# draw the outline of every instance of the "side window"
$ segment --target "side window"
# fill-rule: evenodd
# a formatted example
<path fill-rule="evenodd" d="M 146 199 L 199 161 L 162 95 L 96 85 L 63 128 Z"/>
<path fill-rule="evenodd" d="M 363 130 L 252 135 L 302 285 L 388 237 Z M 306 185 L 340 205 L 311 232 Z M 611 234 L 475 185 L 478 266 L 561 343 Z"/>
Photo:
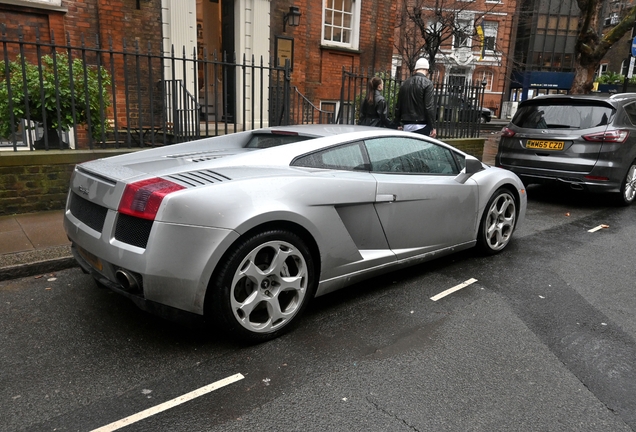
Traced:
<path fill-rule="evenodd" d="M 437 144 L 417 139 L 398 137 L 388 137 L 368 140 L 365 142 L 369 156 L 372 171 L 382 173 L 401 173 L 424 174 L 457 175 L 459 171 L 456 160 L 450 150 Z"/>
<path fill-rule="evenodd" d="M 297 158 L 292 162 L 292 166 L 298 166 L 316 168 L 346 170 L 368 170 L 363 151 L 362 144 L 358 142 L 344 145 L 327 149 Z"/>
<path fill-rule="evenodd" d="M 624 106 L 624 109 L 632 124 L 636 126 L 636 103 L 631 103 L 629 104 Z M 604 123 L 607 124 L 607 123 L 608 122 Z"/>

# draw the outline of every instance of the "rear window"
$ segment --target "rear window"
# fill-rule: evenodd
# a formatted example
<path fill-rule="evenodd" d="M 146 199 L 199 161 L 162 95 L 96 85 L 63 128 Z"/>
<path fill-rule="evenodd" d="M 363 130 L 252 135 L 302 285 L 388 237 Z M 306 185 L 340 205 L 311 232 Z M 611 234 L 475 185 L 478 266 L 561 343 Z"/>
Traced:
<path fill-rule="evenodd" d="M 612 120 L 615 111 L 612 107 L 598 105 L 566 104 L 550 104 L 547 100 L 545 104 L 535 104 L 523 106 L 518 109 L 512 121 L 514 125 L 524 128 L 535 129 L 553 129 L 557 128 L 572 129 L 586 129 L 606 125 Z"/>
<path fill-rule="evenodd" d="M 284 134 L 268 133 L 262 134 L 253 134 L 249 141 L 245 146 L 245 148 L 255 148 L 262 149 L 298 142 L 316 138 L 314 137 L 304 136 L 296 134 Z"/>

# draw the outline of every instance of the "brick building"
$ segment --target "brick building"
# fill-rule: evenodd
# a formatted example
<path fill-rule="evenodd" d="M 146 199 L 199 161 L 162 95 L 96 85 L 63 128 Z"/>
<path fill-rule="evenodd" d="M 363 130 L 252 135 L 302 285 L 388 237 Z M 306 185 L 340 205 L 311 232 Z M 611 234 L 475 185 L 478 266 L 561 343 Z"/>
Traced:
<path fill-rule="evenodd" d="M 292 84 L 318 107 L 324 110 L 336 112 L 340 108 L 339 103 L 343 68 L 352 69 L 390 70 L 392 57 L 396 10 L 396 3 L 390 0 L 365 0 L 361 1 L 341 0 L 325 0 L 321 1 L 297 0 L 294 4 L 302 14 L 298 27 L 284 26 L 283 15 L 290 13 L 290 2 L 281 0 L 272 0 L 270 53 L 277 53 L 276 44 L 284 43 L 288 38 L 292 38 L 294 55 L 293 62 Z"/>
<path fill-rule="evenodd" d="M 429 26 L 439 25 L 439 16 L 444 16 L 441 20 L 449 21 L 448 14 L 453 12 L 455 29 L 451 37 L 442 37 L 439 52 L 435 59 L 434 78 L 446 85 L 452 86 L 485 82 L 484 105 L 492 110 L 499 117 L 511 63 L 509 55 L 512 37 L 514 33 L 513 20 L 517 3 L 516 0 L 507 1 L 491 0 L 442 0 L 432 3 L 419 0 L 401 0 L 397 10 L 419 8 L 424 22 Z M 407 17 L 400 27 L 396 28 L 395 38 L 417 38 L 418 42 L 423 43 L 418 30 L 408 29 L 412 25 Z M 398 68 L 405 62 L 397 51 L 394 57 L 394 63 Z"/>
<path fill-rule="evenodd" d="M 285 56 L 292 60 L 291 83 L 317 107 L 331 112 L 338 109 L 343 68 L 390 69 L 395 13 L 395 6 L 391 0 L 324 0 L 320 2 L 300 0 L 293 4 L 300 15 L 299 26 L 289 21 L 290 2 L 280 0 L 8 0 L 0 4 L 0 24 L 6 24 L 8 39 L 17 39 L 19 32 L 28 40 L 35 40 L 36 28 L 42 42 L 49 42 L 52 33 L 57 44 L 64 44 L 67 33 L 73 46 L 85 45 L 118 52 L 136 50 L 155 55 L 184 54 L 188 59 L 208 57 L 226 61 L 241 63 L 268 64 Z M 161 80 L 177 79 L 183 82 L 186 92 L 197 96 L 205 115 L 220 114 L 235 121 L 261 121 L 260 113 L 250 111 L 249 107 L 268 100 L 271 86 L 248 94 L 253 79 L 260 80 L 254 71 L 225 75 L 203 81 L 201 77 L 206 74 L 212 76 L 212 70 L 193 69 L 193 63 L 174 64 L 164 61 L 141 62 L 141 66 L 127 63 L 121 55 L 115 59 L 116 70 L 130 68 L 131 75 L 152 76 L 154 81 L 145 85 L 144 92 Z M 123 122 L 130 109 L 130 102 L 123 106 L 123 97 L 116 97 L 118 119 Z M 138 88 L 122 82 L 117 87 L 117 93 L 134 95 Z M 123 81 L 122 74 L 115 72 L 114 81 Z M 373 10 L 374 19 L 361 19 Z M 225 92 L 221 104 L 218 95 L 220 89 Z M 265 80 L 272 74 L 268 70 Z"/>

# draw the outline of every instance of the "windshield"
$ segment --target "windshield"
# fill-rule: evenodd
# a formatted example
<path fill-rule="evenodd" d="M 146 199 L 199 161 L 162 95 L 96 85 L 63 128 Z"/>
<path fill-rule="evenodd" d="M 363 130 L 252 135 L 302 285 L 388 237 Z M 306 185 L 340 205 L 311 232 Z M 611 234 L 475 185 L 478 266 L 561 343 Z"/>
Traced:
<path fill-rule="evenodd" d="M 579 129 L 584 129 L 607 125 L 610 121 L 615 113 L 614 109 L 606 105 L 574 104 L 553 104 L 548 101 L 544 104 L 535 104 L 523 106 L 518 109 L 512 121 L 514 125 L 524 128 L 537 129 L 551 129 L 556 128 Z"/>

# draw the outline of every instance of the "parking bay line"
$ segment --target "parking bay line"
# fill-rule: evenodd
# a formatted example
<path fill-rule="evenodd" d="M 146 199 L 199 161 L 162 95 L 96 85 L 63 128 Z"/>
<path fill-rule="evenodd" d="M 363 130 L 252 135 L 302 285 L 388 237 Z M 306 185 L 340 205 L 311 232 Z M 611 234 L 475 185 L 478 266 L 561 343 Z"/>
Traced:
<path fill-rule="evenodd" d="M 478 281 L 477 280 L 477 279 L 472 278 L 460 284 L 446 290 L 430 298 L 433 301 L 437 301 L 446 296 L 450 294 L 466 287 Z"/>
<path fill-rule="evenodd" d="M 173 399 L 150 408 L 125 418 L 91 431 L 92 432 L 109 432 L 114 431 L 169 409 L 211 392 L 240 380 L 245 377 L 239 373 L 215 382 Z"/>

